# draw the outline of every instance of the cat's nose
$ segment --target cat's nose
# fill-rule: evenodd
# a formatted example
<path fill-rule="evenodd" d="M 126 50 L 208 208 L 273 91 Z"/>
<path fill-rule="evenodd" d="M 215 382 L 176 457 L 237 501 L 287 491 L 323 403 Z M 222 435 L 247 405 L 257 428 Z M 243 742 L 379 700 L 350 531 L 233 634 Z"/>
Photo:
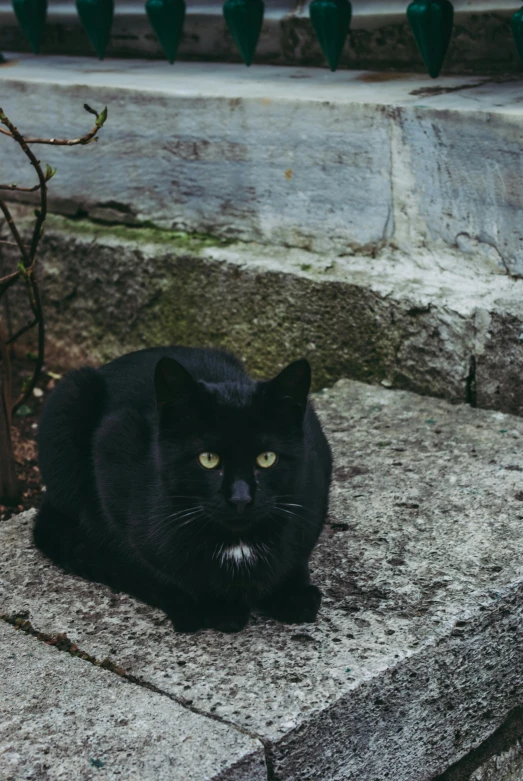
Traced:
<path fill-rule="evenodd" d="M 252 503 L 252 498 L 250 488 L 247 482 L 243 480 L 236 480 L 231 487 L 231 494 L 228 501 L 236 507 L 238 513 L 242 513 L 247 506 Z"/>

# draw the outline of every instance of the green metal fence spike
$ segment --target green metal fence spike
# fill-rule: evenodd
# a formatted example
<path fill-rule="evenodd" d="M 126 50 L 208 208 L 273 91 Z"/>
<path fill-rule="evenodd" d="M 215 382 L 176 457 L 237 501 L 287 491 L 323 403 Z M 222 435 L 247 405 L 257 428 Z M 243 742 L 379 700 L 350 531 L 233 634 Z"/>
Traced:
<path fill-rule="evenodd" d="M 523 60 L 523 8 L 522 8 L 514 14 L 511 19 L 511 28 L 513 36 L 520 59 Z"/>
<path fill-rule="evenodd" d="M 104 58 L 107 45 L 109 41 L 113 21 L 114 11 L 114 4 L 113 0 L 76 0 L 76 7 L 82 24 L 92 45 L 100 59 Z"/>
<path fill-rule="evenodd" d="M 310 18 L 324 55 L 331 71 L 336 71 L 349 29 L 352 13 L 351 3 L 346 0 L 313 0 L 309 10 Z"/>
<path fill-rule="evenodd" d="M 47 10 L 47 0 L 13 0 L 13 7 L 18 21 L 26 37 L 29 41 L 32 49 L 34 53 L 39 53 L 43 33 L 45 26 Z"/>
<path fill-rule="evenodd" d="M 264 7 L 264 0 L 226 0 L 223 6 L 223 13 L 230 32 L 247 66 L 251 65 L 263 23 Z"/>
<path fill-rule="evenodd" d="M 182 35 L 185 17 L 186 5 L 184 0 L 147 0 L 145 7 L 150 23 L 169 62 L 173 64 L 175 60 L 178 47 Z"/>
<path fill-rule="evenodd" d="M 453 6 L 450 0 L 414 0 L 407 8 L 407 18 L 430 76 L 435 79 L 441 71 L 452 33 L 453 21 Z"/>

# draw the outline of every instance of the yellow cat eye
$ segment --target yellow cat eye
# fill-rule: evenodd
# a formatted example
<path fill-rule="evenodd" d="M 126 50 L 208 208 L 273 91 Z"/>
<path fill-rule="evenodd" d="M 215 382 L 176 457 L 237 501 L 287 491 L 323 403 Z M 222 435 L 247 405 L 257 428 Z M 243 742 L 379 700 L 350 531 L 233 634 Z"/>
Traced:
<path fill-rule="evenodd" d="M 271 467 L 276 463 L 277 457 L 276 453 L 270 451 L 261 453 L 261 454 L 257 456 L 256 461 L 257 465 L 262 468 L 267 468 Z"/>
<path fill-rule="evenodd" d="M 213 469 L 217 467 L 220 462 L 220 458 L 217 454 L 210 452 L 203 452 L 198 455 L 199 462 L 205 469 Z"/>

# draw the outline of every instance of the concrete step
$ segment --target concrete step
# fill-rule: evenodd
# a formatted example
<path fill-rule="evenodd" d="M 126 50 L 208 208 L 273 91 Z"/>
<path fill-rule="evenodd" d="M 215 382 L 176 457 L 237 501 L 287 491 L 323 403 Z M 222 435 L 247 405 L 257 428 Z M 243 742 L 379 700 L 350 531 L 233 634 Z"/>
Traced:
<path fill-rule="evenodd" d="M 45 159 L 60 172 L 51 189 L 51 204 L 106 220 L 149 221 L 157 226 L 341 254 L 376 254 L 386 244 L 415 247 L 447 245 L 475 256 L 480 264 L 484 256 L 503 272 L 523 275 L 523 254 L 518 216 L 523 205 L 521 148 L 522 86 L 518 77 L 452 76 L 433 82 L 428 76 L 359 71 L 330 73 L 324 70 L 261 66 L 250 70 L 236 65 L 196 63 L 169 64 L 117 59 L 108 64 L 88 58 L 19 56 L 0 69 L 3 108 L 27 132 L 50 137 L 80 135 L 90 127 L 90 117 L 81 109 L 84 102 L 109 105 L 109 118 L 97 144 L 74 150 L 45 147 Z M 5 161 L 4 177 L 18 182 L 22 157 L 15 148 Z"/>
<path fill-rule="evenodd" d="M 159 344 L 211 345 L 226 347 L 243 357 L 252 372 L 266 378 L 298 356 L 305 355 L 312 365 L 315 389 L 331 385 L 343 374 L 368 383 L 377 383 L 523 415 L 521 384 L 523 373 L 523 280 L 515 280 L 447 250 L 437 254 L 428 250 L 414 257 L 401 249 L 384 253 L 378 258 L 337 256 L 251 243 L 221 242 L 214 238 L 122 226 L 101 226 L 88 221 L 51 217 L 48 224 L 41 251 L 42 290 L 47 322 L 49 362 L 70 364 L 102 362 L 131 350 Z M 11 297 L 14 328 L 26 323 L 22 288 L 18 299 Z M 17 257 L 4 252 L 4 269 L 16 268 Z"/>
<path fill-rule="evenodd" d="M 101 661 L 107 657 L 139 686 L 153 686 L 157 696 L 173 699 L 194 719 L 194 712 L 241 731 L 264 744 L 269 778 L 281 781 L 389 779 L 396 781 L 428 781 L 463 759 L 492 735 L 523 698 L 523 459 L 521 453 L 523 422 L 520 418 L 343 380 L 314 400 L 334 448 L 335 473 L 329 522 L 312 559 L 313 579 L 324 591 L 324 604 L 314 625 L 286 626 L 255 616 L 245 630 L 233 636 L 207 631 L 192 636 L 175 634 L 163 614 L 126 596 L 57 571 L 30 545 L 31 512 L 20 515 L 0 526 L 0 609 L 8 621 L 22 615 L 37 630 L 51 637 L 63 632 L 83 651 Z M 506 763 L 518 762 L 521 754 L 515 746 Z"/>
<path fill-rule="evenodd" d="M 237 781 L 262 781 L 267 778 L 262 743 L 232 728 L 191 712 L 167 697 L 131 683 L 112 672 L 98 668 L 89 662 L 60 651 L 0 621 L 0 657 L 3 662 L 0 679 L 0 777 L 6 781 L 42 778 L 47 780 L 72 779 L 79 781 L 129 779 L 164 781 L 198 781 L 215 779 Z"/>
<path fill-rule="evenodd" d="M 159 343 L 222 344 L 243 355 L 252 371 L 265 375 L 302 353 L 314 364 L 316 389 L 344 375 L 522 415 L 523 254 L 519 215 L 523 206 L 521 155 L 522 88 L 520 80 L 474 76 L 442 78 L 436 83 L 420 75 L 261 67 L 249 70 L 232 65 L 178 64 L 115 60 L 109 64 L 81 58 L 22 56 L 0 68 L 3 108 L 26 133 L 79 136 L 91 123 L 81 104 L 109 105 L 109 118 L 97 144 L 71 150 L 42 147 L 45 160 L 59 169 L 50 186 L 52 211 L 75 219 L 50 219 L 42 259 L 50 351 L 64 362 L 105 359 L 135 348 Z M 12 148 L 3 168 L 7 181 L 20 179 L 21 156 Z M 0 267 L 11 268 L 16 259 L 4 250 Z M 15 304 L 11 311 L 25 324 L 25 313 Z"/>

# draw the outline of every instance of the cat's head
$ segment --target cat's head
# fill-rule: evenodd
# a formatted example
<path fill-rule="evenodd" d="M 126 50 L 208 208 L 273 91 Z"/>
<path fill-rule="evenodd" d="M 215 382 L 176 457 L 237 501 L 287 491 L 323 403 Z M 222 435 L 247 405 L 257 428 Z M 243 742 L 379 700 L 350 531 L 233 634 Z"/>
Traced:
<path fill-rule="evenodd" d="M 296 493 L 303 470 L 305 451 L 303 425 L 311 379 L 310 367 L 307 361 L 299 360 L 289 365 L 272 380 L 265 382 L 255 382 L 246 377 L 242 380 L 212 384 L 196 380 L 178 361 L 165 357 L 157 365 L 155 375 L 155 389 L 159 415 L 159 439 L 160 467 L 164 485 L 175 507 L 180 506 L 179 524 L 203 518 L 230 531 L 239 533 L 262 523 L 269 516 L 277 516 L 283 521 L 287 514 L 296 514 Z"/>

